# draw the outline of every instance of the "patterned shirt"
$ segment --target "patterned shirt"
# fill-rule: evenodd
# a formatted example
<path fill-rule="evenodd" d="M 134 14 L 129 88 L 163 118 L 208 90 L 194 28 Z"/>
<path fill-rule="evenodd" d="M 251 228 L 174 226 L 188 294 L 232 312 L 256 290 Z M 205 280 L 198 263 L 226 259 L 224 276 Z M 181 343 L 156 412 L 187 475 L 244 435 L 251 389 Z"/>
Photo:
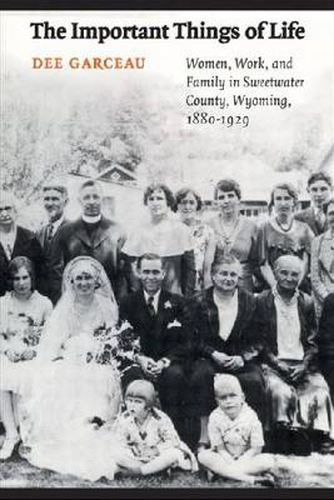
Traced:
<path fill-rule="evenodd" d="M 263 431 L 262 426 L 255 412 L 245 403 L 244 403 L 238 416 L 233 420 L 228 417 L 220 407 L 216 408 L 211 414 L 209 418 L 208 430 L 211 447 L 216 448 L 222 447 L 235 458 L 238 458 L 242 455 L 249 449 L 255 447 L 264 447 Z"/>
<path fill-rule="evenodd" d="M 152 408 L 145 422 L 144 426 L 140 428 L 137 424 L 134 417 L 127 411 L 123 412 L 116 420 L 114 429 L 114 433 L 121 447 L 127 449 L 133 457 L 145 463 L 160 455 L 162 451 L 178 447 L 181 445 L 180 439 L 169 417 L 164 413 L 156 408 Z"/>

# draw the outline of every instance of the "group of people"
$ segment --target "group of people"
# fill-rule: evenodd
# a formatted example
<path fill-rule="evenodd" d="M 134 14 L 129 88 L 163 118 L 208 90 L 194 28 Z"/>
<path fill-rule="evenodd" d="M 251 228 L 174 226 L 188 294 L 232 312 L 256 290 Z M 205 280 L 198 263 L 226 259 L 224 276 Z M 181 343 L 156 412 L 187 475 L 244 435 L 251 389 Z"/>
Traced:
<path fill-rule="evenodd" d="M 67 187 L 55 184 L 43 186 L 43 200 L 49 221 L 36 234 L 18 225 L 15 198 L 8 192 L 0 196 L 0 370 L 1 420 L 5 432 L 0 458 L 8 460 L 20 442 L 20 454 L 34 465 L 95 480 L 103 476 L 113 478 L 116 473 L 150 474 L 176 466 L 193 471 L 200 465 L 211 473 L 252 483 L 269 481 L 265 473 L 272 468 L 273 458 L 267 452 L 299 453 L 293 446 L 302 437 L 312 451 L 332 452 L 334 427 L 334 204 L 331 176 L 319 171 L 308 178 L 311 207 L 297 213 L 298 192 L 287 182 L 276 185 L 271 194 L 268 217 L 261 221 L 241 215 L 241 188 L 234 179 L 223 179 L 216 184 L 214 196 L 218 210 L 214 216 L 203 218 L 202 200 L 192 188 L 183 188 L 175 194 L 164 184 L 151 184 L 143 193 L 148 212 L 147 220 L 126 234 L 120 225 L 102 215 L 102 188 L 93 180 L 84 181 L 78 195 L 83 212 L 77 221 L 66 221 Z M 119 340 L 129 327 L 133 335 L 126 349 Z"/>

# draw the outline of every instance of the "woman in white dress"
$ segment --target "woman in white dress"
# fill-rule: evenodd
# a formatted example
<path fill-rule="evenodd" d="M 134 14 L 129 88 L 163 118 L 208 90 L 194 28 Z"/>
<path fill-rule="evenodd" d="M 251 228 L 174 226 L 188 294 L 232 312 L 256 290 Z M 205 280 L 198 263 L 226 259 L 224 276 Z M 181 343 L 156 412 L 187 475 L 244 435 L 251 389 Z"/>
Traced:
<path fill-rule="evenodd" d="M 0 298 L 0 315 L 1 319 L 0 330 L 0 359 L 1 379 L 5 378 L 8 365 L 15 363 L 15 369 L 20 370 L 27 361 L 34 358 L 42 326 L 52 311 L 52 302 L 46 297 L 41 295 L 35 288 L 35 274 L 32 263 L 27 257 L 19 256 L 11 261 L 8 267 L 8 273 L 12 289 Z M 6 433 L 6 437 L 0 452 L 0 460 L 9 458 L 20 439 L 18 430 L 19 424 L 19 401 L 13 392 L 5 390 L 0 390 L 0 414 Z"/>
<path fill-rule="evenodd" d="M 41 340 L 36 360 L 32 361 L 24 377 L 16 377 L 12 374 L 13 390 L 22 395 L 26 418 L 21 425 L 21 434 L 23 445 L 21 451 L 25 458 L 38 467 L 47 468 L 63 473 L 68 473 L 94 480 L 104 475 L 108 476 L 108 463 L 99 462 L 99 433 L 95 422 L 112 421 L 118 412 L 121 398 L 120 379 L 117 368 L 112 365 L 98 364 L 94 356 L 98 345 L 98 331 L 115 326 L 118 320 L 118 310 L 110 283 L 101 264 L 90 257 L 82 256 L 74 259 L 66 266 L 63 278 L 63 293 L 48 322 Z M 92 455 L 92 449 L 97 450 Z"/>

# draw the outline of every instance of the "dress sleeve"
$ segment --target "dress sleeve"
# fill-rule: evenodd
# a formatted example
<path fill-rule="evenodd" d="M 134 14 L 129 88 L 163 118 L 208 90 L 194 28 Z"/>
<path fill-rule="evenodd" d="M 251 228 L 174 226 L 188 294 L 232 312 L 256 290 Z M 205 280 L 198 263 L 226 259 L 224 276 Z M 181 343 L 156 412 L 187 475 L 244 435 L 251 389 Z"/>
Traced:
<path fill-rule="evenodd" d="M 319 255 L 322 237 L 321 236 L 314 239 L 312 243 L 311 260 L 311 280 L 312 288 L 317 297 L 323 301 L 326 297 L 328 295 L 328 291 L 321 278 L 321 275 L 319 261 Z"/>
<path fill-rule="evenodd" d="M 315 236 L 311 228 L 305 222 L 305 232 L 304 239 L 305 249 L 308 255 L 312 254 L 311 253 L 311 251 L 312 241 L 313 241 Z"/>
<path fill-rule="evenodd" d="M 267 232 L 267 224 L 263 222 L 258 229 L 257 233 L 256 252 L 255 250 L 256 258 L 256 259 L 259 265 L 260 266 L 264 265 L 268 258 Z"/>

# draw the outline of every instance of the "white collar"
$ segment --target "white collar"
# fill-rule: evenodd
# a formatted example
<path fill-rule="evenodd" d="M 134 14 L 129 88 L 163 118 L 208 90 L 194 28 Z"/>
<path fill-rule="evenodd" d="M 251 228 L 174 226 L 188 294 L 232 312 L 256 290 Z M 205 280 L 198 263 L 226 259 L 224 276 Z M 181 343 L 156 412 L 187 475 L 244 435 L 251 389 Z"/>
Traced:
<path fill-rule="evenodd" d="M 97 216 L 89 216 L 82 214 L 81 218 L 85 223 L 92 224 L 96 223 L 100 221 L 102 217 L 102 215 L 100 214 Z"/>

